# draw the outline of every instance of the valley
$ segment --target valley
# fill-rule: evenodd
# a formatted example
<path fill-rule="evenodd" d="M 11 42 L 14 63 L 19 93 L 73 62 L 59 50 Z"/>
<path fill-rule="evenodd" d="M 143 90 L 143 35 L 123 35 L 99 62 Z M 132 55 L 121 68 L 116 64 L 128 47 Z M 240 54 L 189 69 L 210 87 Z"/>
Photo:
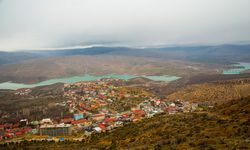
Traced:
<path fill-rule="evenodd" d="M 232 75 L 230 79 L 227 75 L 223 75 L 224 80 L 215 81 L 211 81 L 211 77 L 202 77 L 209 79 L 202 83 L 190 80 L 181 88 L 171 92 L 157 94 L 159 90 L 163 89 L 167 86 L 176 85 L 171 82 L 155 81 L 140 77 L 127 80 L 117 79 L 103 79 L 95 81 L 84 81 L 68 84 L 57 84 L 32 88 L 15 90 L 1 90 L 0 94 L 1 104 L 1 114 L 0 125 L 4 127 L 4 136 L 5 140 L 0 145 L 12 149 L 20 144 L 25 147 L 32 149 L 41 147 L 39 140 L 43 140 L 48 149 L 65 149 L 76 148 L 83 145 L 86 149 L 115 147 L 123 150 L 125 144 L 130 148 L 154 148 L 158 147 L 187 148 L 195 147 L 206 148 L 224 148 L 239 140 L 236 147 L 249 147 L 248 141 L 241 139 L 248 136 L 246 126 L 239 126 L 238 122 L 231 120 L 235 117 L 241 116 L 241 124 L 245 124 L 249 118 L 247 114 L 249 113 L 248 108 L 250 85 L 250 78 L 242 76 L 244 75 Z M 45 124 L 41 122 L 47 118 L 54 122 L 50 125 L 71 124 L 73 135 L 54 136 L 53 140 L 58 141 L 62 136 L 68 140 L 59 144 L 45 142 L 48 140 L 46 136 L 41 136 L 41 129 Z M 223 134 L 224 143 L 220 143 L 214 142 L 222 139 L 212 140 L 216 134 L 220 134 L 223 125 L 220 122 L 227 124 L 231 123 L 228 128 L 222 130 L 226 132 L 231 131 L 236 137 L 236 130 L 242 132 L 237 139 L 230 138 L 230 134 Z M 23 118 L 28 119 L 30 123 L 21 128 L 19 121 Z M 240 106 L 245 110 L 243 114 L 238 112 Z M 29 130 L 18 135 L 21 129 Z M 31 141 L 27 144 L 24 144 L 24 139 Z M 205 136 L 210 138 L 202 138 L 197 141 L 200 136 Z M 7 143 L 19 141 L 15 145 Z M 180 79 L 172 82 L 178 82 L 185 79 Z M 83 142 L 72 142 L 79 139 Z M 192 129 L 186 128 L 192 124 Z M 146 145 L 145 141 L 152 141 Z M 79 119 L 75 118 L 79 114 Z M 117 137 L 115 141 L 112 137 Z M 66 143 L 71 146 L 65 146 Z M 234 130 L 230 128 L 234 126 Z M 33 144 L 34 139 L 36 144 Z"/>
<path fill-rule="evenodd" d="M 218 47 L 204 47 L 203 52 L 198 52 L 199 47 L 195 47 L 184 50 L 180 48 L 166 49 L 127 49 L 126 53 L 123 48 L 93 48 L 91 53 L 84 49 L 77 50 L 37 51 L 34 56 L 25 57 L 17 62 L 0 64 L 0 149 L 15 149 L 19 147 L 30 149 L 44 148 L 51 149 L 77 149 L 83 146 L 87 149 L 188 149 L 192 148 L 209 149 L 232 147 L 239 149 L 249 148 L 249 143 L 247 123 L 249 119 L 248 114 L 250 84 L 249 65 L 248 61 L 237 61 L 237 58 L 244 60 L 243 55 L 237 55 L 233 59 L 234 47 L 226 57 L 219 54 L 218 48 L 223 51 L 222 45 Z M 237 116 L 241 120 L 234 120 Z M 197 59 L 199 55 L 203 60 Z M 31 55 L 35 53 L 29 50 Z M 232 132 L 225 135 L 224 132 Z M 218 133 L 222 135 L 217 138 Z M 203 57 L 204 53 L 208 56 Z"/>
<path fill-rule="evenodd" d="M 121 47 L 98 47 L 84 48 L 68 49 L 31 51 L 9 52 L 2 52 L 3 54 L 0 59 L 5 63 L 0 63 L 0 81 L 1 83 L 10 81 L 16 83 L 32 84 L 51 79 L 72 77 L 76 76 L 91 75 L 122 74 L 142 76 L 140 75 L 152 76 L 167 75 L 181 77 L 194 76 L 202 74 L 206 75 L 226 73 L 227 69 L 238 67 L 231 65 L 240 62 L 244 62 L 248 63 L 250 54 L 248 50 L 249 45 L 219 45 L 217 46 L 193 46 L 173 47 L 151 48 L 142 48 L 144 49 Z M 11 63 L 4 59 L 13 60 Z M 17 60 L 14 58 L 16 55 L 19 59 Z M 240 71 L 248 71 L 247 67 L 246 69 Z"/>
<path fill-rule="evenodd" d="M 50 58 L 34 60 L 29 60 L 22 63 L 7 65 L 0 65 L 1 74 L 0 75 L 0 81 L 2 82 L 11 81 L 15 83 L 29 83 L 27 84 L 35 83 L 50 79 L 57 78 L 77 76 L 81 76 L 86 74 L 93 75 L 118 74 L 139 75 L 154 76 L 165 75 L 183 77 L 181 76 L 193 75 L 197 74 L 202 73 L 206 74 L 219 73 L 218 68 L 217 70 L 218 65 L 208 65 L 199 63 L 189 62 L 174 60 L 165 60 L 157 58 L 152 58 L 128 56 L 70 56 L 66 57 Z"/>
<path fill-rule="evenodd" d="M 0 0 L 0 150 L 250 150 L 250 17 L 249 0 L 152 0 L 126 0 L 122 1 L 112 0 Z"/>

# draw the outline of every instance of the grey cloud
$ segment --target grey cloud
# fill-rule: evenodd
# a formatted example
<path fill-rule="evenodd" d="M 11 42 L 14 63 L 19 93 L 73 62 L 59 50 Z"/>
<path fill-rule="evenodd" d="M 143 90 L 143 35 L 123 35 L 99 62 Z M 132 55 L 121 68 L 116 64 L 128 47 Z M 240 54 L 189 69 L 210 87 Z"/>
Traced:
<path fill-rule="evenodd" d="M 0 4 L 0 50 L 51 47 L 59 47 L 77 45 L 97 44 L 138 45 L 143 46 L 163 44 L 186 44 L 193 43 L 197 44 L 208 43 L 227 43 L 239 41 L 250 41 L 250 17 L 249 0 L 154 0 L 34 0 L 3 0 Z"/>

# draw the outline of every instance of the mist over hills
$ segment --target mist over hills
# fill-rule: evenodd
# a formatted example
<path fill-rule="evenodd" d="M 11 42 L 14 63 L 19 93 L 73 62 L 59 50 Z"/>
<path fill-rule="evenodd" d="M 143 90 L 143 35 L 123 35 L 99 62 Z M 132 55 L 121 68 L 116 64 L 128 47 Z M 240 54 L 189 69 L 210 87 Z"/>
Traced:
<path fill-rule="evenodd" d="M 140 48 L 118 47 L 106 47 L 102 46 L 98 47 L 80 48 L 65 49 L 51 50 L 37 50 L 6 52 L 0 52 L 0 64 L 5 64 L 16 63 L 21 61 L 39 58 L 68 56 L 81 55 L 113 55 L 128 56 L 151 57 L 167 59 L 172 59 L 194 61 L 199 62 L 214 63 L 218 63 L 222 64 L 235 62 L 240 61 L 249 61 L 248 59 L 250 56 L 250 45 L 248 44 L 246 45 L 229 45 L 207 46 L 179 46 L 156 48 Z"/>

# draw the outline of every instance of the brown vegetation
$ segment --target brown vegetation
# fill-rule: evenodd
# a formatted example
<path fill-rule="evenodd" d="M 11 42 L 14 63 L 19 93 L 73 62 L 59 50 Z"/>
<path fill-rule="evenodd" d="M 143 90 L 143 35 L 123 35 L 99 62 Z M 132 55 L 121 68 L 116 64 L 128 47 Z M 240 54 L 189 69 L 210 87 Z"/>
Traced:
<path fill-rule="evenodd" d="M 250 109 L 250 97 L 230 101 L 217 106 L 208 112 L 202 112 L 174 115 L 164 115 L 164 114 L 136 123 L 130 123 L 111 132 L 107 132 L 99 134 L 95 134 L 85 140 L 80 142 L 72 141 L 58 142 L 60 143 L 41 141 L 43 142 L 33 141 L 29 142 L 25 141 L 16 144 L 12 143 L 2 145 L 0 149 L 79 149 L 250 149 L 249 139 L 250 135 L 249 125 L 250 119 L 249 115 Z"/>
<path fill-rule="evenodd" d="M 190 85 L 180 90 L 169 95 L 167 95 L 167 99 L 169 100 L 178 99 L 190 101 L 195 102 L 207 101 L 213 103 L 219 103 L 230 100 L 235 99 L 236 99 L 250 95 L 249 90 L 250 92 L 250 78 L 245 78 L 247 79 L 238 79 L 226 81 L 220 81 L 208 83 Z"/>
<path fill-rule="evenodd" d="M 59 57 L 55 57 L 40 59 L 31 60 L 16 64 L 0 65 L 0 82 L 10 81 L 22 83 L 33 83 L 49 79 L 61 77 L 78 76 L 86 74 L 90 74 L 95 75 L 115 73 L 118 74 L 126 74 L 149 75 L 157 75 L 161 74 L 165 75 L 186 76 L 187 74 L 192 75 L 202 73 L 208 74 L 217 73 L 218 65 L 207 65 L 199 63 L 190 62 L 177 60 L 166 60 L 158 58 L 153 58 L 130 56 L 122 56 L 96 55 L 94 56 L 75 56 Z"/>

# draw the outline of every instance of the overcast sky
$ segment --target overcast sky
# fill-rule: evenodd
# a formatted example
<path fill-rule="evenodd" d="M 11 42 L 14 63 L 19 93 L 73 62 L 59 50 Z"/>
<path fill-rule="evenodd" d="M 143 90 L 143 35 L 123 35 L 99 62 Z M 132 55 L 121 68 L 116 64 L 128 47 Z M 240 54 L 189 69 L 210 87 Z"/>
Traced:
<path fill-rule="evenodd" d="M 64 47 L 79 45 L 101 44 L 108 45 L 148 46 L 164 45 L 173 44 L 212 44 L 229 43 L 243 41 L 250 41 L 250 0 L 0 0 L 0 50 L 27 49 L 35 48 Z"/>

